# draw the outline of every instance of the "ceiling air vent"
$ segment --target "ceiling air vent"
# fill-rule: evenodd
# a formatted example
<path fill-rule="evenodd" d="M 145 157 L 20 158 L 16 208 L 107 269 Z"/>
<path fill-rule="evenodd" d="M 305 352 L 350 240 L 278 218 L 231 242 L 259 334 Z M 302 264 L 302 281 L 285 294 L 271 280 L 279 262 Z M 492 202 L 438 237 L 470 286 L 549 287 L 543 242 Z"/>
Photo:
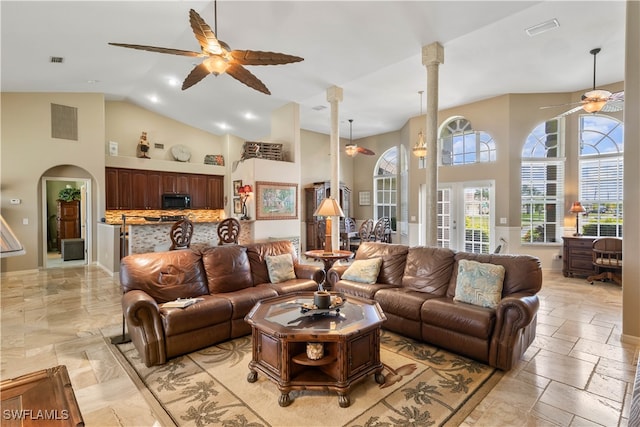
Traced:
<path fill-rule="evenodd" d="M 64 59 L 63 57 L 51 56 L 50 59 L 50 63 L 63 63 Z"/>

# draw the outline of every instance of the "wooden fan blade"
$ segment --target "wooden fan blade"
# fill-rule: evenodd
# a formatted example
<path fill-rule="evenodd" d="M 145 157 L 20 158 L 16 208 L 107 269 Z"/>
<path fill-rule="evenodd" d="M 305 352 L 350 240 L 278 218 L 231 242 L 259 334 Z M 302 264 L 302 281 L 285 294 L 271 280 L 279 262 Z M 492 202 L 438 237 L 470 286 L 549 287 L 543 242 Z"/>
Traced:
<path fill-rule="evenodd" d="M 220 43 L 215 34 L 210 27 L 201 17 L 197 12 L 192 9 L 191 8 L 189 13 L 191 28 L 203 51 L 212 54 L 220 54 L 223 52 L 223 48 Z"/>
<path fill-rule="evenodd" d="M 210 73 L 206 66 L 202 63 L 192 69 L 190 73 L 185 79 L 182 86 L 182 90 L 187 89 L 199 82 L 206 77 Z"/>
<path fill-rule="evenodd" d="M 271 94 L 267 87 L 254 75 L 249 71 L 239 64 L 234 62 L 229 67 L 226 72 L 231 76 L 242 83 L 256 90 L 269 95 Z"/>
<path fill-rule="evenodd" d="M 541 109 L 547 109 L 552 108 L 565 107 L 567 106 L 580 104 L 580 105 L 584 104 L 584 101 L 579 101 L 571 103 L 566 103 L 553 105 L 538 107 Z"/>
<path fill-rule="evenodd" d="M 134 49 L 154 52 L 168 54 L 193 57 L 200 57 L 207 56 L 200 52 L 196 52 L 176 49 L 150 46 L 133 44 L 111 43 L 107 43 L 110 45 Z"/>
<path fill-rule="evenodd" d="M 274 52 L 261 51 L 243 50 L 234 50 L 229 53 L 239 63 L 243 65 L 276 65 L 285 64 L 303 61 L 304 59 L 300 57 Z"/>
<path fill-rule="evenodd" d="M 362 147 L 358 146 L 356 149 L 358 153 L 360 153 L 366 155 L 375 155 L 375 151 L 374 153 L 372 150 Z"/>

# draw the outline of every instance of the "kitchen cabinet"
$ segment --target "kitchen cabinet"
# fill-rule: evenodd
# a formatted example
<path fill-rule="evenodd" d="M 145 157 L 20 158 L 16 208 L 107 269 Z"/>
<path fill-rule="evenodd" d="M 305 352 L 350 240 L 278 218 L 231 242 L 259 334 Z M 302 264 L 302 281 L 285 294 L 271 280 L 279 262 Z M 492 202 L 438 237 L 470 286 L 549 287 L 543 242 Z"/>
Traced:
<path fill-rule="evenodd" d="M 117 209 L 162 209 L 162 193 L 190 194 L 192 199 L 192 209 L 224 209 L 224 176 L 201 174 L 186 174 L 170 172 L 116 168 L 105 168 L 106 196 L 106 209 L 112 210 Z"/>
<path fill-rule="evenodd" d="M 305 211 L 306 233 L 306 250 L 322 249 L 321 242 L 318 241 L 318 218 L 313 215 L 315 211 L 323 200 L 327 197 L 331 197 L 331 185 L 329 181 L 315 183 L 305 189 Z M 337 199 L 346 218 L 350 216 L 350 208 L 351 190 L 343 183 L 339 183 L 339 194 Z M 340 231 L 344 232 L 344 218 L 340 218 Z"/>

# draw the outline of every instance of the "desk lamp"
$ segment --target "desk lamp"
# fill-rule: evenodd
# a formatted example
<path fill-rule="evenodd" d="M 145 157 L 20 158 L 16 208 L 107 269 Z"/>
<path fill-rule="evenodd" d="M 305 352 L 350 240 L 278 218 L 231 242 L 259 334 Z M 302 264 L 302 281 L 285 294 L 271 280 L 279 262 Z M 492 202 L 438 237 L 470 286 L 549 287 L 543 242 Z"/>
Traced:
<path fill-rule="evenodd" d="M 571 213 L 575 213 L 576 215 L 576 231 L 573 236 L 580 236 L 579 229 L 579 216 L 580 214 L 586 212 L 585 208 L 581 205 L 580 201 L 575 201 L 577 202 L 574 202 L 570 210 Z"/>
<path fill-rule="evenodd" d="M 326 217 L 325 240 L 324 255 L 329 255 L 333 253 L 332 244 L 332 216 L 344 217 L 344 213 L 336 200 L 332 196 L 324 199 L 314 213 L 314 216 L 322 216 Z"/>

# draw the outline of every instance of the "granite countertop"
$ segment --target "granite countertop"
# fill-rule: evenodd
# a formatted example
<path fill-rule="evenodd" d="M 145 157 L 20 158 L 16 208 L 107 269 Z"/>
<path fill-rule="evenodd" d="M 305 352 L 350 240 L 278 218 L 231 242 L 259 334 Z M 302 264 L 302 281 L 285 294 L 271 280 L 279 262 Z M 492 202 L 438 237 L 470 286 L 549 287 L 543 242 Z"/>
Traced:
<path fill-rule="evenodd" d="M 172 224 L 183 218 L 181 217 L 167 216 L 155 217 L 151 216 L 147 217 L 128 217 L 127 215 L 126 222 L 127 225 L 157 225 Z M 210 223 L 217 224 L 222 220 L 214 219 L 206 220 L 208 219 L 189 218 L 194 224 L 203 223 Z M 122 225 L 123 221 L 121 219 L 116 221 L 110 221 L 106 224 L 113 225 Z"/>

